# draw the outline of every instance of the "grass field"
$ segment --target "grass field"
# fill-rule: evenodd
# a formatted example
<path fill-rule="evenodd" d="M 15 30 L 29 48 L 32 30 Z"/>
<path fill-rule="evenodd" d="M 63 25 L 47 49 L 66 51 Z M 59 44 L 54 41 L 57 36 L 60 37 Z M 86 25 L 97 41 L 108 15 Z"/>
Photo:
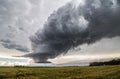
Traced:
<path fill-rule="evenodd" d="M 30 67 L 26 68 L 28 67 L 24 68 L 8 68 L 0 67 L 0 79 L 120 79 L 120 65 L 116 65 L 118 66 L 100 66 L 84 67 L 39 67 L 39 68 L 37 67 L 29 68 Z"/>

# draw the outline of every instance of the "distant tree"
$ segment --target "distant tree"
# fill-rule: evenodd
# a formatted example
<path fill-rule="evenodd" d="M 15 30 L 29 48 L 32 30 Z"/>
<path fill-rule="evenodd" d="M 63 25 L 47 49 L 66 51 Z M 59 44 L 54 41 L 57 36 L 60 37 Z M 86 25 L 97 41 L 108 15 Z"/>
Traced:
<path fill-rule="evenodd" d="M 16 65 L 14 66 L 15 68 L 20 67 L 26 67 L 22 65 Z"/>
<path fill-rule="evenodd" d="M 98 66 L 111 65 L 120 65 L 120 59 L 114 59 L 109 61 L 103 62 L 91 62 L 89 66 Z"/>

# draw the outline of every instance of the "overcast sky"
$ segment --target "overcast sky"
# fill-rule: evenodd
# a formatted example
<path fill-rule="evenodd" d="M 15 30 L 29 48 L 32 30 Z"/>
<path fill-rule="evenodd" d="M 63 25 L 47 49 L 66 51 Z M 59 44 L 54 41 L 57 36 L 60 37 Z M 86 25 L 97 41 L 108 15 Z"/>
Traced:
<path fill-rule="evenodd" d="M 44 25 L 51 13 L 52 13 L 55 11 L 57 11 L 57 9 L 63 6 L 67 3 L 71 1 L 69 0 L 23 0 L 0 0 L 0 62 L 2 61 L 3 64 L 3 58 L 15 56 L 21 56 L 30 53 L 34 52 L 33 51 L 31 47 L 31 45 L 30 36 L 34 35 L 38 29 L 43 29 Z M 103 58 L 103 59 L 120 57 L 120 38 L 118 35 L 117 37 L 109 38 L 105 38 L 90 45 L 86 44 L 81 45 L 73 49 L 69 50 L 67 54 L 63 54 L 53 59 L 47 59 L 50 61 L 54 63 L 61 64 L 59 63 L 77 62 L 89 62 L 89 60 L 94 61 L 94 60 Z M 82 5 L 84 4 L 82 0 L 77 0 L 75 1 L 79 1 L 75 3 L 79 3 Z M 4 62 L 8 62 L 10 63 L 12 61 L 6 61 L 10 59 L 6 59 Z M 16 61 L 20 62 L 22 61 L 18 61 L 15 57 Z M 20 60 L 28 60 L 23 58 L 23 59 Z M 13 61 L 12 58 L 11 60 Z M 24 61 L 27 62 L 29 61 Z M 76 5 L 77 7 L 77 4 Z"/>

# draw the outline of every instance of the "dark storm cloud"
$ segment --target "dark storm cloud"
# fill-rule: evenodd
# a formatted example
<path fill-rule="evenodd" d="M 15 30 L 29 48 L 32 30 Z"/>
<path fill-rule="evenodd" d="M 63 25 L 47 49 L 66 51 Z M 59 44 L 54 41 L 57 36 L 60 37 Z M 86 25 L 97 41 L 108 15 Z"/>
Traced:
<path fill-rule="evenodd" d="M 33 53 L 25 56 L 28 56 L 33 57 L 36 61 L 37 62 L 47 62 L 45 61 L 49 58 L 53 58 L 61 54 L 63 54 L 67 53 L 68 50 L 77 46 L 80 45 L 87 43 L 87 44 L 91 44 L 104 38 L 110 38 L 118 36 L 120 36 L 120 8 L 119 0 L 83 0 L 84 4 L 79 4 L 77 7 L 76 5 L 73 1 L 60 8 L 55 12 L 49 16 L 47 22 L 45 22 L 43 30 L 38 30 L 35 35 L 30 38 L 32 42 Z"/>
<path fill-rule="evenodd" d="M 48 61 L 46 61 L 46 59 L 54 57 L 54 53 L 50 52 L 52 53 L 48 52 L 50 53 L 46 52 L 41 52 L 43 53 L 37 53 L 35 54 L 33 53 L 25 55 L 25 57 L 30 57 L 34 58 L 35 62 L 40 63 L 51 63 Z"/>
<path fill-rule="evenodd" d="M 17 44 L 14 42 L 8 39 L 3 39 L 2 38 L 1 43 L 5 48 L 11 49 L 15 49 L 22 52 L 29 52 L 29 49 L 24 46 L 22 46 L 18 44 Z"/>

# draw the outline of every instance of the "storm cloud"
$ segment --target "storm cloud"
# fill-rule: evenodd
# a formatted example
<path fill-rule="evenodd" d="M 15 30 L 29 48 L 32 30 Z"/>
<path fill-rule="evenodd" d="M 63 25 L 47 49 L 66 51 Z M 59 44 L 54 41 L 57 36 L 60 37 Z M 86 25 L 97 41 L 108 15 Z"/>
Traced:
<path fill-rule="evenodd" d="M 43 27 L 43 29 L 39 29 L 34 36 L 31 36 L 30 39 L 32 43 L 32 45 L 33 53 L 26 55 L 27 56 L 34 58 L 36 62 L 47 62 L 47 59 L 51 58 L 55 58 L 57 56 L 61 54 L 66 54 L 68 50 L 72 49 L 80 45 L 85 44 L 91 44 L 96 42 L 104 38 L 110 38 L 118 36 L 120 36 L 120 1 L 118 0 L 80 0 L 76 0 L 68 3 L 64 6 L 53 12 L 48 18 Z"/>

